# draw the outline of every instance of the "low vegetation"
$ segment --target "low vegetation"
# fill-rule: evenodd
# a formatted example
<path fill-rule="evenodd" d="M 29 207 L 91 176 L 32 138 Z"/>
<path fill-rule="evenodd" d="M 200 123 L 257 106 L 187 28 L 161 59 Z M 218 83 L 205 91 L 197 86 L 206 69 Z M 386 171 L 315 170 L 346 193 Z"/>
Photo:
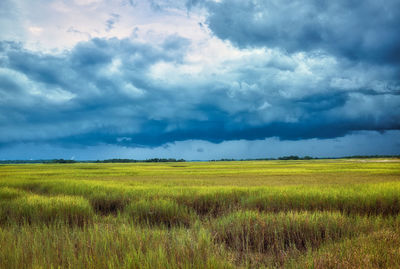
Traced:
<path fill-rule="evenodd" d="M 81 226 L 92 221 L 93 215 L 93 210 L 88 201 L 82 197 L 64 196 L 45 197 L 38 195 L 27 195 L 11 200 L 1 201 L 0 206 L 0 223 L 8 223 L 12 225 L 16 225 L 37 223 L 40 224 L 57 223 Z"/>
<path fill-rule="evenodd" d="M 227 162 L 101 163 L 14 164 L 0 165 L 0 268 L 264 268 L 399 268 L 400 262 L 400 162 L 395 159 L 291 160 Z"/>
<path fill-rule="evenodd" d="M 188 226 L 192 223 L 195 218 L 195 214 L 186 207 L 177 203 L 175 200 L 159 199 L 155 200 L 141 200 L 132 202 L 125 210 L 128 215 L 135 223 L 139 223 L 144 224 L 149 226 L 158 225 L 164 225 L 168 227 L 177 226 L 181 225 Z"/>

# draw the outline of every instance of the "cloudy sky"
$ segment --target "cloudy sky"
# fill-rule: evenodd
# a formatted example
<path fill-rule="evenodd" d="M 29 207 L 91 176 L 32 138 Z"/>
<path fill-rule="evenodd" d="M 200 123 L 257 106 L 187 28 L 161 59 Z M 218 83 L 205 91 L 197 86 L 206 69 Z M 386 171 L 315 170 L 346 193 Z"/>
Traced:
<path fill-rule="evenodd" d="M 53 158 L 94 159 L 123 158 L 144 159 L 156 157 L 194 160 L 228 158 L 262 158 L 289 155 L 332 157 L 351 155 L 400 154 L 400 0 L 374 1 L 337 0 L 333 1 L 308 0 L 75 0 L 0 0 L 0 159 L 46 159 Z"/>

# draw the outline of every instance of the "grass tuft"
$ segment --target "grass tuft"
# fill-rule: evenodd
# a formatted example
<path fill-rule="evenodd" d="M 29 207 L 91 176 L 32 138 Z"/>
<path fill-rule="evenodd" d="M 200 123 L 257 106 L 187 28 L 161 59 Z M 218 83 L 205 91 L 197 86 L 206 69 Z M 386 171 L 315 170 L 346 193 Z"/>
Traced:
<path fill-rule="evenodd" d="M 8 201 L 2 201 L 0 204 L 0 223 L 16 224 L 21 225 L 26 223 L 29 224 L 38 223 L 48 224 L 57 222 L 81 226 L 91 221 L 93 216 L 93 212 L 87 200 L 81 197 L 61 196 L 48 197 L 36 195 L 31 195 Z"/>
<path fill-rule="evenodd" d="M 326 242 L 337 240 L 345 236 L 352 236 L 360 231 L 369 227 L 370 223 L 362 223 L 368 220 L 365 218 L 351 218 L 336 212 L 292 212 L 270 213 L 260 213 L 256 211 L 240 211 L 220 218 L 213 221 L 211 228 L 217 242 L 223 242 L 231 249 L 247 252 L 252 251 L 263 253 L 278 253 L 285 250 L 294 249 L 302 251 L 308 249 L 317 247 Z"/>
<path fill-rule="evenodd" d="M 98 192 L 100 193 L 94 193 L 90 195 L 89 199 L 90 203 L 95 211 L 103 215 L 113 214 L 117 214 L 118 212 L 122 212 L 124 209 L 128 204 L 130 200 L 128 197 L 125 197 L 118 193 L 102 192 Z"/>
<path fill-rule="evenodd" d="M 384 268 L 400 268 L 400 235 L 399 231 L 385 229 L 376 231 L 370 234 L 365 234 L 355 238 L 348 238 L 337 244 L 329 244 L 315 251 L 309 253 L 298 261 L 294 261 L 287 264 L 287 268 L 314 268 L 318 269 L 333 268 L 345 268 L 354 269 L 363 268 L 367 269 Z"/>
<path fill-rule="evenodd" d="M 0 187 L 0 201 L 9 200 L 14 199 L 20 197 L 24 195 L 24 192 L 20 190 L 13 188 L 6 187 L 2 187 L 1 189 Z"/>
<path fill-rule="evenodd" d="M 133 202 L 126 208 L 126 213 L 132 218 L 135 223 L 139 223 L 151 225 L 165 225 L 169 227 L 180 225 L 183 226 L 189 226 L 195 219 L 195 214 L 186 207 L 172 200 L 162 199 L 158 199 L 156 200 L 141 200 Z"/>

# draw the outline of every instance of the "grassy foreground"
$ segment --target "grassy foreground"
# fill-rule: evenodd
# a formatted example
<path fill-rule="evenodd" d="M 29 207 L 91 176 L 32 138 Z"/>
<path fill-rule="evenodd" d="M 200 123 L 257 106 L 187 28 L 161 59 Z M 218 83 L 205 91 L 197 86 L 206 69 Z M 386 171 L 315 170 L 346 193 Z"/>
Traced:
<path fill-rule="evenodd" d="M 44 164 L 0 165 L 0 268 L 264 268 L 400 268 L 400 160 L 393 159 L 387 160 L 380 159 L 352 160 L 209 162 L 179 163 L 89 164 Z"/>

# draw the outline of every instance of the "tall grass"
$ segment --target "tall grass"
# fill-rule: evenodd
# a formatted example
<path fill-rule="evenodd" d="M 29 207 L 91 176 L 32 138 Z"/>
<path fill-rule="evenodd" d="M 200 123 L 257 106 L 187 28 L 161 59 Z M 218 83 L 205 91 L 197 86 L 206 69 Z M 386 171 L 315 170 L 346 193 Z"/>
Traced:
<path fill-rule="evenodd" d="M 360 233 L 370 231 L 382 225 L 382 222 L 377 219 L 372 220 L 364 217 L 349 217 L 337 212 L 291 212 L 269 213 L 261 213 L 253 211 L 240 211 L 217 219 L 212 224 L 212 231 L 217 241 L 224 243 L 232 249 L 243 251 L 272 252 L 278 253 L 283 250 L 294 248 L 298 250 L 304 250 L 317 247 L 326 242 L 337 240 L 343 237 L 351 237 Z"/>
<path fill-rule="evenodd" d="M 184 206 L 180 205 L 172 200 L 160 199 L 155 200 L 141 200 L 133 202 L 127 207 L 126 211 L 128 215 L 132 218 L 134 222 L 139 223 L 143 223 L 149 225 L 165 225 L 168 227 L 179 225 L 189 226 L 196 218 L 194 213 Z"/>
<path fill-rule="evenodd" d="M 200 187 L 196 186 L 180 187 L 138 186 L 132 186 L 123 182 L 114 181 L 108 182 L 69 180 L 50 181 L 46 180 L 37 180 L 33 181 L 25 180 L 8 182 L 1 182 L 2 188 L 7 188 L 9 192 L 20 190 L 31 192 L 42 195 L 59 195 L 82 196 L 88 199 L 94 210 L 99 213 L 105 215 L 123 212 L 126 206 L 133 201 L 144 199 L 163 199 L 174 200 L 179 204 L 190 208 L 200 215 L 218 216 L 235 210 L 239 208 L 271 212 L 290 211 L 319 210 L 338 211 L 348 214 L 373 215 L 396 215 L 400 213 L 400 182 L 396 182 L 342 185 L 314 186 L 301 185 L 297 186 L 262 187 Z"/>
<path fill-rule="evenodd" d="M 122 194 L 114 192 L 95 192 L 89 195 L 89 199 L 90 203 L 95 211 L 105 215 L 110 214 L 115 214 L 123 210 L 128 204 L 130 200 L 130 199 Z"/>
<path fill-rule="evenodd" d="M 397 215 L 400 211 L 400 183 L 395 182 L 391 183 L 354 185 L 346 186 L 312 187 L 299 186 L 297 187 L 288 187 L 272 188 L 254 192 L 243 200 L 241 206 L 250 209 L 257 209 L 261 211 L 268 211 L 273 212 L 299 210 L 318 210 L 339 211 L 348 214 L 377 215 Z"/>
<path fill-rule="evenodd" d="M 94 268 L 98 269 L 105 268 L 183 268 L 234 268 L 224 257 L 224 249 L 212 244 L 212 238 L 209 232 L 202 228 L 195 230 L 178 229 L 166 230 L 127 225 L 109 224 L 96 224 L 79 228 L 62 225 L 38 226 L 14 226 L 0 227 L 0 268 Z"/>
<path fill-rule="evenodd" d="M 19 197 L 25 194 L 24 193 L 24 192 L 18 189 L 6 187 L 2 187 L 4 188 L 0 188 L 0 201 L 9 200 Z"/>
<path fill-rule="evenodd" d="M 27 223 L 43 223 L 47 224 L 55 222 L 65 223 L 73 225 L 79 225 L 81 226 L 91 221 L 93 216 L 93 211 L 87 200 L 81 197 L 61 196 L 49 197 L 45 197 L 37 195 L 29 195 L 9 201 L 0 201 L 0 223 L 17 224 L 19 225 Z"/>
<path fill-rule="evenodd" d="M 0 268 L 251 268 L 272 268 L 276 267 L 301 268 L 395 268 L 399 265 L 400 203 L 400 162 L 364 162 L 337 160 L 303 162 L 299 161 L 191 163 L 177 164 L 92 164 L 56 165 L 0 165 Z"/>
<path fill-rule="evenodd" d="M 299 259 L 288 262 L 286 266 L 289 268 L 314 268 L 318 269 L 333 268 L 347 268 L 354 269 L 363 268 L 367 269 L 384 268 L 400 268 L 400 230 L 381 229 L 368 234 L 363 234 L 354 238 L 347 238 L 338 243 L 332 244 L 328 244 L 317 250 L 308 253 Z"/>

